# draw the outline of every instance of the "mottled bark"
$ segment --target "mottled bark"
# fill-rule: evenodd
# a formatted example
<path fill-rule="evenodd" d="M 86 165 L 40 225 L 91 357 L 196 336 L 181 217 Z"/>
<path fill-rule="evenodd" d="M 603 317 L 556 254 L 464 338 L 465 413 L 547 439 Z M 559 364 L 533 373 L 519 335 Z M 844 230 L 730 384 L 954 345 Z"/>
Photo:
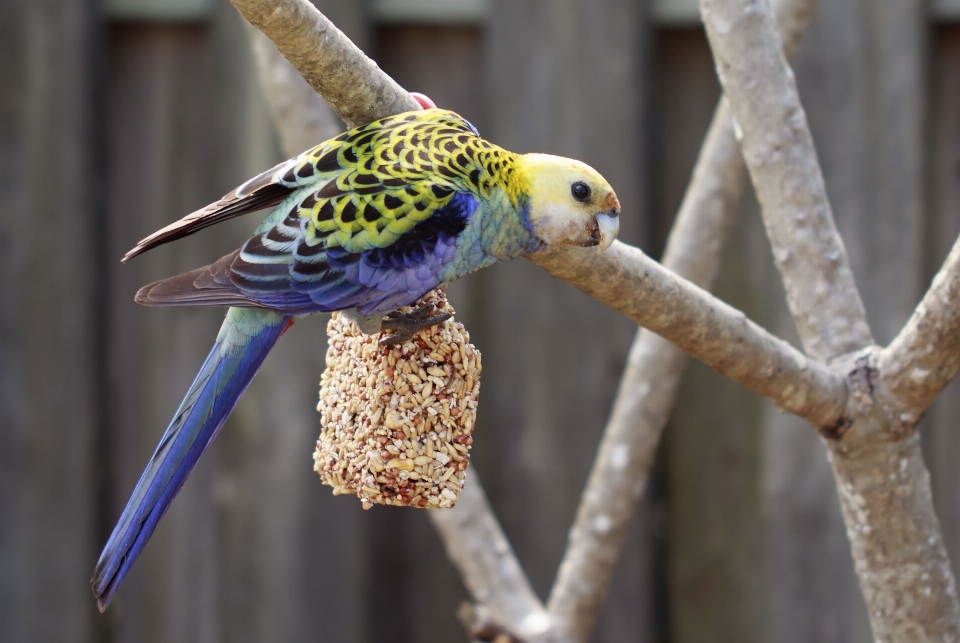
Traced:
<path fill-rule="evenodd" d="M 496 626 L 525 641 L 568 641 L 572 639 L 551 636 L 551 618 L 534 592 L 486 498 L 475 470 L 471 469 L 456 507 L 448 510 L 429 510 L 429 516 L 442 538 L 449 557 L 457 568 L 473 599 L 488 613 L 489 619 Z"/>
<path fill-rule="evenodd" d="M 928 291 L 903 330 L 879 355 L 879 368 L 883 384 L 895 399 L 900 421 L 914 425 L 936 397 L 956 374 L 960 365 L 960 240 L 952 249 L 943 267 L 935 277 Z"/>
<path fill-rule="evenodd" d="M 246 20 L 266 34 L 316 92 L 322 95 L 349 127 L 357 126 L 389 115 L 420 108 L 414 99 L 387 75 L 307 0 L 230 0 Z"/>
<path fill-rule="evenodd" d="M 805 357 L 802 353 L 757 325 L 740 312 L 655 262 L 638 249 L 616 241 L 604 254 L 592 249 L 570 248 L 544 251 L 532 257 L 533 261 L 555 276 L 572 284 L 643 326 L 655 332 L 733 380 L 768 398 L 784 410 L 802 416 L 818 427 L 831 428 L 840 421 L 846 393 L 841 377 Z"/>
<path fill-rule="evenodd" d="M 782 51 L 769 5 L 764 1 L 728 2 L 701 0 L 701 9 L 720 81 L 730 102 L 743 152 L 764 216 L 764 222 L 786 290 L 788 303 L 807 353 L 818 359 L 828 359 L 872 343 L 872 338 L 843 244 L 836 229 L 813 142 L 791 70 Z"/>

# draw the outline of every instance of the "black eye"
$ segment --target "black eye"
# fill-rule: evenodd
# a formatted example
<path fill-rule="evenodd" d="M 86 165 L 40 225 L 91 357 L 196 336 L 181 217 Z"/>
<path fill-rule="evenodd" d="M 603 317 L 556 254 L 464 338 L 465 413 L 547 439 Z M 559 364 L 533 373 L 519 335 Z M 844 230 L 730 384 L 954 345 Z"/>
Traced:
<path fill-rule="evenodd" d="M 583 202 L 589 199 L 591 194 L 591 190 L 589 186 L 582 182 L 579 181 L 572 184 L 571 189 L 572 196 L 577 200 Z"/>

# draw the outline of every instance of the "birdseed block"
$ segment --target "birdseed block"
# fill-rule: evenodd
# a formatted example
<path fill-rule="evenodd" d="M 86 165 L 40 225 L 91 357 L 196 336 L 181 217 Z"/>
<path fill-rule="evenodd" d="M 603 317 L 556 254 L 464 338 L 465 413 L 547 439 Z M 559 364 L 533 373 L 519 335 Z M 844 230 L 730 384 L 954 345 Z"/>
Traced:
<path fill-rule="evenodd" d="M 469 460 L 480 385 L 481 363 L 479 351 L 469 343 L 469 333 L 452 318 L 417 333 L 411 340 L 387 347 L 378 343 L 387 334 L 366 335 L 344 315 L 334 312 L 327 328 L 329 343 L 320 392 L 321 432 L 314 455 L 315 468 L 324 483 L 333 487 L 333 494 L 356 494 L 366 510 L 377 504 L 433 508 L 451 508 L 459 498 Z M 429 293 L 418 305 L 434 303 L 438 312 L 454 312 L 440 289 Z M 400 312 L 414 312 L 412 306 Z"/>

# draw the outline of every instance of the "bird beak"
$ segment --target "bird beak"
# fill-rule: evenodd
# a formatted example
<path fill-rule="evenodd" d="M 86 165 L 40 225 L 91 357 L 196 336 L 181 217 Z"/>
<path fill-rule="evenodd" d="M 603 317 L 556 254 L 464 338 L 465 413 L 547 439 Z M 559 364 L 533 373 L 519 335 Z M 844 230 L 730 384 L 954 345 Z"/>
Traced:
<path fill-rule="evenodd" d="M 618 235 L 619 229 L 619 208 L 611 208 L 609 211 L 600 213 L 596 215 L 596 220 L 600 234 L 599 247 L 602 252 L 609 248 Z"/>

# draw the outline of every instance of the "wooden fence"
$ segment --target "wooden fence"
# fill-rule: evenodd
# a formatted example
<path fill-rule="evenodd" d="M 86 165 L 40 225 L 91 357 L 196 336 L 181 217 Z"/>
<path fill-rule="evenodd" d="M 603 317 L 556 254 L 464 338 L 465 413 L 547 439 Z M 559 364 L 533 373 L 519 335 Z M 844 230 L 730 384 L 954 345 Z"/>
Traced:
<path fill-rule="evenodd" d="M 312 448 L 319 430 L 315 404 L 325 345 L 322 318 L 299 324 L 285 337 L 172 508 L 107 614 L 98 616 L 87 583 L 97 555 L 172 413 L 210 346 L 222 311 L 138 308 L 131 299 L 139 285 L 213 260 L 239 245 L 255 223 L 237 220 L 120 266 L 118 258 L 142 236 L 212 200 L 281 157 L 239 15 L 222 0 L 5 0 L 0 3 L 0 641 L 129 642 L 362 641 L 423 642 L 464 640 L 453 612 L 466 596 L 423 512 L 391 508 L 362 512 L 355 498 L 331 496 L 312 470 Z M 401 84 L 464 114 L 490 139 L 517 151 L 545 151 L 581 158 L 608 176 L 624 204 L 623 239 L 656 254 L 664 241 L 719 91 L 694 3 L 677 0 L 507 0 L 439 2 L 424 0 L 318 0 L 318 5 Z M 823 447 L 808 426 L 697 363 L 691 366 L 595 641 L 865 642 L 871 640 Z M 960 23 L 960 4 L 946 0 L 824 0 L 795 67 L 837 219 L 878 340 L 885 344 L 902 325 L 960 230 Z M 635 327 L 586 296 L 522 260 L 476 274 L 451 288 L 451 298 L 484 356 L 484 376 L 474 460 L 504 528 L 540 595 L 549 590 Z M 732 235 L 717 292 L 767 328 L 795 336 L 752 198 Z M 960 567 L 960 388 L 955 384 L 930 411 L 924 430 L 937 506 L 956 571 Z"/>

